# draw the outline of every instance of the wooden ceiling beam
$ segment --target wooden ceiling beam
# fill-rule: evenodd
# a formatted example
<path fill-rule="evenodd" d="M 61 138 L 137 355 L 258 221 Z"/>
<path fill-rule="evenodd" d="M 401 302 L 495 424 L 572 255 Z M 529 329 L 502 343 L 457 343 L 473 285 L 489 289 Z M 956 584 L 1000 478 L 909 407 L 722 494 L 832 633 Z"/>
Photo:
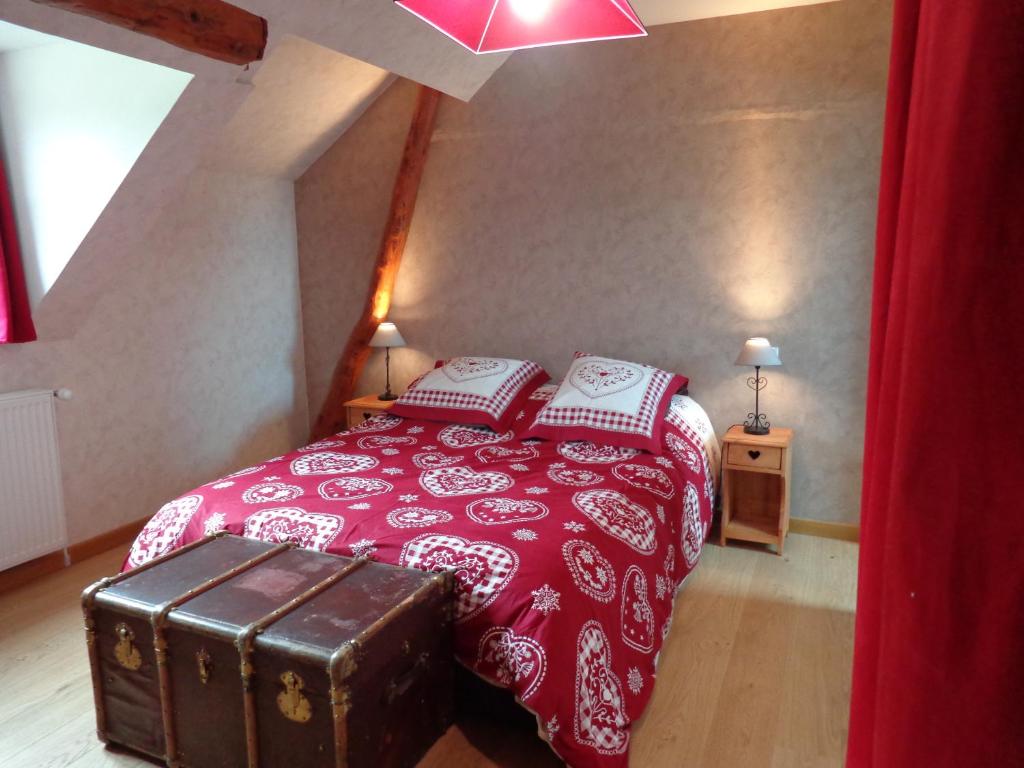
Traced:
<path fill-rule="evenodd" d="M 267 41 L 267 23 L 265 19 L 221 0 L 32 0 L 36 3 L 83 15 L 155 38 L 180 48 L 231 64 L 245 65 L 262 59 Z"/>

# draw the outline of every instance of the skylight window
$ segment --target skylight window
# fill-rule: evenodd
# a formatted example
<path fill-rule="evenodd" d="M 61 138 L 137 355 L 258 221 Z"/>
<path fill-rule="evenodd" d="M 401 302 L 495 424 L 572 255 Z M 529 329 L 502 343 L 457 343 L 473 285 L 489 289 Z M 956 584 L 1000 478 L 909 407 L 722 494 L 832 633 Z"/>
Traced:
<path fill-rule="evenodd" d="M 191 79 L 191 74 L 0 22 L 0 146 L 6 163 L 31 304 L 36 307 L 55 282 Z"/>

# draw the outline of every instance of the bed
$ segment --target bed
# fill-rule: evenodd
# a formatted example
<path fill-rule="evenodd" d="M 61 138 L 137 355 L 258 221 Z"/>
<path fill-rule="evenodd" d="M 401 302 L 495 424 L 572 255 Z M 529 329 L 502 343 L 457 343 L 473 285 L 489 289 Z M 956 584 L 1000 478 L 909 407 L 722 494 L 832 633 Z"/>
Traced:
<path fill-rule="evenodd" d="M 304 547 L 407 567 L 454 571 L 457 580 L 455 642 L 458 661 L 478 676 L 513 693 L 520 704 L 536 716 L 540 734 L 563 760 L 578 768 L 627 766 L 631 724 L 642 715 L 653 689 L 658 654 L 671 624 L 674 594 L 698 562 L 711 520 L 718 465 L 718 444 L 707 415 L 691 397 L 675 395 L 666 413 L 662 455 L 590 443 L 516 439 L 514 429 L 500 434 L 488 428 L 379 415 L 350 430 L 211 482 L 168 503 L 151 519 L 132 546 L 124 567 L 129 569 L 218 530 L 275 542 L 292 540 Z M 551 386 L 538 389 L 532 399 L 550 397 Z"/>

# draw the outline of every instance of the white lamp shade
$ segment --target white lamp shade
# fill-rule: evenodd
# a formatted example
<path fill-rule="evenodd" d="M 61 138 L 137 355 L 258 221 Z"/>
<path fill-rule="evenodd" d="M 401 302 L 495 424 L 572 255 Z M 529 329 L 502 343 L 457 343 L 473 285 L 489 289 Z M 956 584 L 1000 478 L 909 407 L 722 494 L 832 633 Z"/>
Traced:
<path fill-rule="evenodd" d="M 369 347 L 404 347 L 406 343 L 393 322 L 381 322 L 369 343 Z"/>
<path fill-rule="evenodd" d="M 772 347 L 767 339 L 762 337 L 755 337 L 747 340 L 735 362 L 736 365 L 747 366 L 781 366 L 778 347 Z"/>

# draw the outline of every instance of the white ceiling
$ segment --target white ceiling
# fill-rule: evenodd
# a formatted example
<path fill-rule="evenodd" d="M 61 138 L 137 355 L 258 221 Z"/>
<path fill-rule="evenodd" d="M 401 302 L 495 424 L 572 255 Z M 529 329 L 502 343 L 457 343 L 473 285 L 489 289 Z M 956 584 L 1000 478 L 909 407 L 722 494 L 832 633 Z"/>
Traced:
<path fill-rule="evenodd" d="M 754 12 L 781 8 L 830 2 L 836 0 L 630 0 L 632 6 L 645 24 L 649 26 L 683 21 Z"/>
<path fill-rule="evenodd" d="M 0 53 L 20 50 L 59 41 L 59 39 L 33 30 L 0 21 Z"/>
<path fill-rule="evenodd" d="M 259 175 L 295 179 L 332 145 L 395 78 L 388 71 L 291 35 L 279 39 L 253 78 L 252 91 L 225 127 L 208 153 L 208 162 L 215 167 Z"/>

